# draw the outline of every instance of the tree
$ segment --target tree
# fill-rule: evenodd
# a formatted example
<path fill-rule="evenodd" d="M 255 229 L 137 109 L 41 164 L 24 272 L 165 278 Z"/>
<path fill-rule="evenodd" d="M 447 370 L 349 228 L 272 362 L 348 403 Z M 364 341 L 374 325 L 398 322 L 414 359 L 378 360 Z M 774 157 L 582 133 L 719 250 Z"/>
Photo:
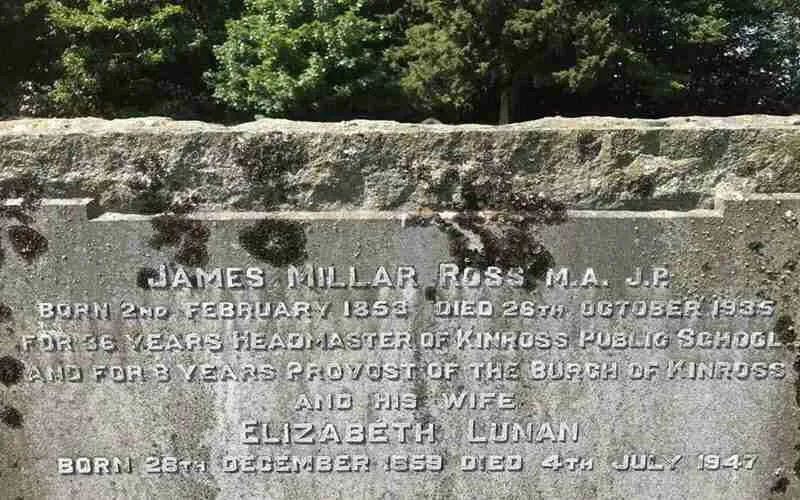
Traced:
<path fill-rule="evenodd" d="M 249 117 L 254 113 L 299 119 L 389 118 L 404 120 L 433 116 L 449 122 L 509 122 L 549 115 L 610 114 L 625 116 L 658 116 L 684 114 L 784 113 L 800 111 L 800 4 L 795 0 L 610 0 L 602 2 L 586 0 L 10 0 L 0 3 L 0 41 L 7 50 L 0 64 L 0 113 L 52 116 L 96 115 L 114 117 L 152 114 L 217 121 Z"/>
<path fill-rule="evenodd" d="M 221 36 L 224 16 L 237 9 L 235 0 L 192 1 L 168 0 L 38 0 L 29 4 L 43 7 L 54 30 L 63 40 L 62 50 L 55 66 L 57 76 L 48 88 L 47 96 L 51 107 L 51 114 L 66 116 L 92 114 L 104 116 L 127 116 L 145 114 L 161 114 L 182 118 L 190 118 L 209 111 L 211 106 L 202 76 L 213 62 L 211 47 Z"/>
<path fill-rule="evenodd" d="M 617 0 L 616 12 L 613 18 L 614 32 L 648 67 L 619 63 L 598 87 L 608 103 L 614 103 L 611 111 L 618 114 L 722 114 L 764 112 L 785 112 L 777 102 L 787 103 L 786 78 L 792 71 L 788 65 L 798 57 L 798 42 L 797 17 L 788 10 L 783 0 L 758 0 L 743 2 L 737 0 L 652 2 L 636 0 Z M 667 82 L 673 92 L 659 92 L 648 84 L 659 80 Z"/>
<path fill-rule="evenodd" d="M 392 52 L 392 60 L 400 67 L 403 87 L 422 107 L 458 120 L 496 120 L 501 123 L 551 114 L 611 113 L 630 116 L 708 113 L 775 111 L 792 101 L 788 89 L 797 83 L 796 71 L 798 43 L 797 18 L 781 0 L 758 0 L 747 2 L 736 0 L 654 2 L 641 0 L 611 0 L 603 3 L 578 0 L 413 0 L 418 21 L 407 26 L 405 44 Z"/>
<path fill-rule="evenodd" d="M 482 113 L 474 106 L 490 94 L 499 108 L 495 115 L 502 124 L 518 116 L 520 92 L 525 84 L 540 88 L 556 85 L 575 90 L 590 84 L 598 72 L 620 48 L 611 37 L 610 10 L 601 3 L 570 0 L 417 0 L 413 3 L 422 21 L 406 30 L 407 42 L 392 52 L 392 58 L 403 69 L 402 86 L 424 107 L 432 111 L 452 115 L 456 119 Z"/>
<path fill-rule="evenodd" d="M 396 80 L 382 54 L 394 40 L 389 19 L 384 16 L 392 9 L 391 3 L 360 0 L 247 0 L 242 18 L 227 22 L 227 40 L 215 50 L 220 66 L 208 76 L 215 89 L 215 96 L 234 108 L 275 117 L 326 119 L 391 112 L 399 107 Z"/>
<path fill-rule="evenodd" d="M 45 41 L 47 29 L 41 9 L 25 9 L 25 0 L 6 0 L 0 4 L 0 46 L 5 49 L 0 64 L 0 114 L 17 114 L 19 96 L 24 82 L 39 78 L 46 72 L 52 54 L 49 53 L 49 46 Z"/>

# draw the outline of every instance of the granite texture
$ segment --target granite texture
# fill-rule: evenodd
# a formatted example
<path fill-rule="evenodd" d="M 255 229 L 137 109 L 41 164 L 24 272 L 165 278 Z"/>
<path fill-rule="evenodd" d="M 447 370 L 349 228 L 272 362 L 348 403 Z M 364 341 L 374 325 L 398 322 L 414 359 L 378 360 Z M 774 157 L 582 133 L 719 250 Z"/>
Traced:
<path fill-rule="evenodd" d="M 4 498 L 174 498 L 221 499 L 404 498 L 613 499 L 623 498 L 712 499 L 799 498 L 800 490 L 796 469 L 800 439 L 793 335 L 789 330 L 798 309 L 797 236 L 800 196 L 765 196 L 720 201 L 714 209 L 683 212 L 571 211 L 563 223 L 535 227 L 535 234 L 557 266 L 568 266 L 578 280 L 589 265 L 610 286 L 524 289 L 438 287 L 435 282 L 438 263 L 455 260 L 452 235 L 427 219 L 399 212 L 341 211 L 317 212 L 198 212 L 170 223 L 145 216 L 97 212 L 87 200 L 46 201 L 28 224 L 46 243 L 24 245 L 4 230 L 5 259 L 0 270 L 0 297 L 5 308 L 0 341 L 4 409 L 0 433 L 0 466 Z M 131 334 L 219 334 L 228 339 L 235 331 L 290 332 L 414 331 L 483 330 L 565 332 L 573 343 L 581 330 L 670 333 L 685 328 L 780 331 L 786 347 L 762 349 L 618 349 L 580 348 L 531 350 L 402 348 L 377 350 L 207 351 L 136 352 L 128 347 L 109 352 L 29 352 L 20 350 L 22 336 L 61 332 L 72 335 L 107 335 L 125 347 Z M 783 379 L 709 380 L 675 379 L 631 380 L 536 381 L 530 378 L 477 381 L 465 369 L 447 381 L 424 376 L 409 380 L 286 380 L 283 367 L 274 381 L 185 382 L 178 367 L 204 363 L 217 367 L 290 363 L 452 363 L 464 367 L 474 362 L 527 363 L 535 359 L 547 361 L 642 363 L 676 361 L 783 362 L 786 370 Z M 247 321 L 122 319 L 41 321 L 38 302 L 108 302 L 116 309 L 121 300 L 180 311 L 186 302 L 400 300 L 408 302 L 409 318 L 346 319 L 338 306 L 329 319 Z M 444 432 L 436 444 L 298 445 L 244 445 L 241 422 L 252 419 L 279 422 L 434 422 Z M 713 297 L 777 301 L 776 314 L 743 319 L 585 318 L 576 312 L 579 301 L 618 300 L 708 300 Z M 414 265 L 419 273 L 419 289 L 286 289 L 285 268 L 290 261 L 374 270 L 377 266 Z M 144 288 L 141 273 L 160 264 L 199 258 L 207 268 L 262 266 L 270 278 L 265 288 L 253 290 L 161 290 Z M 289 454 L 367 454 L 376 460 L 368 473 L 222 473 L 222 456 Z M 578 422 L 582 432 L 577 443 L 468 443 L 464 431 L 469 421 Z M 572 313 L 563 319 L 432 317 L 432 300 L 522 300 L 567 305 Z M 137 468 L 131 475 L 59 475 L 56 457 L 133 457 Z M 442 394 L 460 391 L 515 393 L 518 406 L 512 410 L 443 410 Z M 93 366 L 152 366 L 162 363 L 173 368 L 172 382 L 92 382 Z M 616 472 L 608 465 L 626 453 L 685 456 L 678 471 Z M 442 454 L 449 462 L 445 472 L 385 472 L 381 457 L 409 454 Z M 457 469 L 460 457 L 492 454 L 524 456 L 525 472 L 462 472 Z M 291 409 L 299 394 L 351 393 L 354 408 L 344 411 L 298 411 Z M 697 454 L 756 454 L 753 470 L 698 471 Z M 674 273 L 670 288 L 628 288 L 623 282 L 636 268 L 665 264 Z M 208 463 L 206 472 L 146 474 L 142 464 L 147 456 L 168 456 Z M 85 367 L 88 380 L 78 383 L 28 381 L 30 369 L 68 364 Z M 375 410 L 367 399 L 378 391 L 415 394 L 415 409 Z M 550 471 L 539 464 L 551 454 L 594 458 L 592 471 Z M 255 253 L 242 234 L 271 234 L 271 240 Z M 289 257 L 275 252 L 276 248 L 291 248 Z M 15 363 L 22 363 L 25 375 L 15 373 Z M 263 228 L 284 228 L 273 234 Z"/>
<path fill-rule="evenodd" d="M 415 498 L 602 499 L 800 499 L 800 367 L 795 322 L 800 310 L 800 248 L 797 244 L 800 182 L 800 116 L 741 116 L 630 120 L 604 117 L 554 118 L 499 127 L 427 125 L 359 121 L 327 124 L 263 120 L 232 127 L 155 118 L 120 120 L 81 119 L 0 121 L 0 197 L 23 198 L 0 208 L 0 498 L 395 499 Z M 439 426 L 436 443 L 254 445 L 243 442 L 242 423 L 253 419 L 272 422 L 398 422 Z M 227 343 L 242 330 L 260 334 L 411 331 L 412 346 L 382 349 L 236 350 Z M 583 317 L 579 303 L 603 301 L 698 301 L 708 305 L 719 298 L 740 304 L 775 302 L 770 315 L 677 318 Z M 356 289 L 286 288 L 287 266 L 306 265 L 373 271 L 379 266 L 414 265 L 420 280 L 417 288 L 365 287 Z M 368 454 L 371 471 L 340 473 L 224 473 L 223 456 Z M 181 318 L 188 303 L 297 302 L 331 302 L 331 316 L 254 321 Z M 259 267 L 267 273 L 266 286 L 254 289 L 153 289 L 147 285 L 160 265 L 210 269 Z M 452 378 L 287 380 L 288 362 L 325 365 L 394 364 L 460 367 Z M 430 348 L 420 345 L 423 332 L 490 331 L 564 333 L 570 348 L 514 349 Z M 465 434 L 470 422 L 575 422 L 582 429 L 576 442 L 473 443 Z M 659 364 L 655 379 L 535 380 L 524 368 L 533 362 Z M 440 263 L 530 266 L 523 287 L 443 287 L 435 282 Z M 436 301 L 491 301 L 497 308 L 509 301 L 566 305 L 565 317 L 437 317 L 432 312 Z M 675 340 L 680 329 L 771 332 L 781 345 L 764 348 L 681 349 Z M 780 363 L 767 378 L 697 380 L 689 376 L 665 377 L 664 366 L 677 362 Z M 666 331 L 673 341 L 667 348 L 575 348 L 583 330 L 638 336 Z M 142 351 L 132 348 L 131 339 L 143 335 L 184 337 L 189 334 L 224 338 L 227 347 Z M 445 410 L 442 397 L 462 391 L 515 394 L 516 408 Z M 42 319 L 39 303 L 109 303 L 112 319 Z M 111 474 L 59 474 L 59 459 L 130 458 L 134 471 Z M 609 465 L 625 454 L 683 455 L 676 471 L 617 472 Z M 354 301 L 401 301 L 409 307 L 407 317 L 343 317 L 342 303 Z M 469 472 L 458 470 L 462 456 L 522 456 L 524 472 Z M 386 472 L 387 456 L 442 456 L 448 465 L 443 472 Z M 673 276 L 669 288 L 631 288 L 624 281 L 637 267 L 666 266 Z M 350 394 L 354 403 L 350 410 L 294 410 L 299 395 Z M 116 349 L 49 350 L 36 343 L 45 337 L 108 338 Z M 543 286 L 546 270 L 564 266 L 578 282 L 588 266 L 609 286 Z M 475 381 L 466 366 L 486 362 L 521 365 L 527 376 Z M 758 456 L 751 469 L 698 470 L 698 455 Z M 228 366 L 239 375 L 246 365 L 274 365 L 276 378 L 253 381 L 212 381 Z M 94 367 L 142 367 L 145 382 L 92 381 Z M 171 319 L 121 319 L 121 302 L 172 310 Z M 541 465 L 551 455 L 594 460 L 592 470 L 555 472 Z M 416 406 L 384 411 L 369 403 L 377 392 L 412 395 Z M 147 473 L 148 456 L 187 460 L 187 472 Z M 67 366 L 83 368 L 82 381 L 38 380 L 35 375 Z M 201 383 L 185 371 L 193 365 L 206 365 L 209 379 Z M 159 365 L 169 366 L 172 380 L 160 383 L 155 374 Z"/>
<path fill-rule="evenodd" d="M 504 191 L 542 192 L 575 208 L 679 209 L 708 206 L 714 196 L 735 193 L 800 191 L 800 116 L 738 116 L 725 118 L 693 117 L 641 120 L 602 117 L 552 118 L 504 126 L 450 125 L 421 125 L 365 121 L 320 123 L 262 120 L 231 127 L 195 122 L 174 121 L 158 117 L 107 121 L 99 119 L 25 119 L 0 122 L 0 170 L 4 178 L 26 174 L 41 178 L 48 197 L 94 197 L 108 210 L 156 213 L 175 205 L 202 204 L 210 208 L 327 210 L 331 209 L 504 208 Z"/>

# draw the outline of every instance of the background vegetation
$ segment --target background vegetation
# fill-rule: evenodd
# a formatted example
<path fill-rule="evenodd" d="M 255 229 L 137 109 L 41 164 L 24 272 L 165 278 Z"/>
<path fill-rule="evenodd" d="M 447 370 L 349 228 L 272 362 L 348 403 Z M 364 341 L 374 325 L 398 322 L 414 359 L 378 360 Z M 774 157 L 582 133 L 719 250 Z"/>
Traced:
<path fill-rule="evenodd" d="M 505 123 L 558 114 L 565 116 L 592 114 L 645 117 L 685 114 L 800 113 L 800 3 L 795 0 L 604 0 L 225 0 L 4 0 L 0 5 L 0 46 L 7 48 L 0 64 L 0 116 L 80 116 L 124 117 L 150 115 L 229 122 L 263 116 L 326 121 L 360 118 L 414 121 L 433 116 L 445 122 Z"/>

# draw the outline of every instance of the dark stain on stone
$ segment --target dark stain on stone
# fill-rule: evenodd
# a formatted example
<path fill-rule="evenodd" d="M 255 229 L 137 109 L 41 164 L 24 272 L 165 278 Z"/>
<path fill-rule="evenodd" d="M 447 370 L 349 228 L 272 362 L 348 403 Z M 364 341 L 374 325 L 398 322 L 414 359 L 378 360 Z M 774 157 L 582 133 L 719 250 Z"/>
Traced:
<path fill-rule="evenodd" d="M 528 266 L 524 268 L 524 277 L 525 275 L 524 287 L 529 290 L 535 289 L 536 282 L 544 279 L 548 269 L 553 267 L 555 265 L 555 261 L 551 253 L 542 246 L 540 246 L 532 261 Z"/>
<path fill-rule="evenodd" d="M 795 402 L 798 407 L 800 407 L 800 356 L 798 356 L 793 364 L 793 368 L 796 374 L 795 385 Z"/>
<path fill-rule="evenodd" d="M 486 207 L 489 201 L 488 194 L 485 189 L 478 188 L 471 182 L 468 181 L 463 183 L 461 196 L 463 201 L 463 208 L 468 211 L 480 210 Z"/>
<path fill-rule="evenodd" d="M 448 169 L 434 185 L 433 187 L 433 191 L 438 199 L 445 200 L 450 200 L 452 199 L 457 187 L 460 183 L 460 177 L 458 171 L 454 169 Z"/>
<path fill-rule="evenodd" d="M 628 190 L 638 197 L 643 199 L 652 197 L 655 191 L 656 185 L 656 180 L 651 176 L 641 176 L 630 184 Z"/>
<path fill-rule="evenodd" d="M 148 215 L 161 213 L 169 210 L 170 202 L 169 189 L 165 182 L 166 178 L 166 169 L 161 158 L 153 154 L 135 157 L 130 161 L 137 175 L 129 177 L 126 182 L 126 187 L 134 194 L 130 204 L 131 208 L 134 212 Z"/>
<path fill-rule="evenodd" d="M 548 198 L 533 186 L 519 180 L 513 171 L 503 164 L 469 171 L 449 170 L 432 181 L 430 192 L 437 201 L 434 210 L 453 210 L 458 213 L 451 222 L 445 220 L 436 212 L 430 219 L 448 239 L 449 253 L 455 264 L 485 269 L 491 265 L 506 269 L 521 268 L 525 276 L 524 286 L 529 289 L 536 287 L 536 279 L 546 271 L 544 264 L 553 262 L 552 257 L 538 237 L 538 226 L 561 224 L 567 220 L 566 205 L 562 202 Z M 600 147 L 600 143 L 588 134 L 582 141 L 588 147 Z"/>
<path fill-rule="evenodd" d="M 577 137 L 577 145 L 579 156 L 579 161 L 584 162 L 592 160 L 597 157 L 601 150 L 601 143 L 593 134 L 586 132 L 580 132 Z"/>
<path fill-rule="evenodd" d="M 48 241 L 44 236 L 34 229 L 27 226 L 19 225 L 13 225 L 7 229 L 10 242 L 14 251 L 29 264 L 48 251 Z"/>
<path fill-rule="evenodd" d="M 32 174 L 23 174 L 23 175 L 11 177 L 0 180 L 0 199 L 21 198 L 21 204 L 17 207 L 3 207 L 0 211 L 0 216 L 8 218 L 15 218 L 19 215 L 25 217 L 29 217 L 26 213 L 37 209 L 41 202 L 44 192 L 44 186 L 38 177 Z"/>
<path fill-rule="evenodd" d="M 0 209 L 0 217 L 7 219 L 15 219 L 21 224 L 29 224 L 33 222 L 34 218 L 23 209 L 19 206 L 2 206 Z"/>
<path fill-rule="evenodd" d="M 131 202 L 131 210 L 136 213 L 148 215 L 158 214 L 168 210 L 170 205 L 170 200 L 167 194 L 159 191 L 148 191 L 140 192 Z M 135 191 L 139 189 L 139 186 L 134 184 L 131 188 Z"/>
<path fill-rule="evenodd" d="M 175 256 L 175 260 L 180 264 L 193 267 L 200 267 L 207 264 L 209 257 L 207 246 L 209 235 L 208 229 L 204 227 L 200 227 L 187 233 Z"/>
<path fill-rule="evenodd" d="M 169 212 L 178 215 L 183 215 L 188 214 L 196 210 L 200 205 L 206 201 L 206 199 L 198 193 L 193 193 L 173 200 L 170 205 Z"/>
<path fill-rule="evenodd" d="M 0 303 L 0 323 L 5 323 L 10 322 L 13 318 L 13 312 L 11 308 L 4 303 Z"/>
<path fill-rule="evenodd" d="M 424 290 L 424 295 L 426 300 L 431 301 L 435 301 L 436 299 L 436 288 L 433 286 L 426 286 Z"/>
<path fill-rule="evenodd" d="M 779 316 L 773 328 L 774 331 L 780 341 L 785 344 L 792 344 L 796 339 L 797 335 L 795 331 L 794 323 L 792 317 L 784 313 L 783 315 Z"/>
<path fill-rule="evenodd" d="M 16 409 L 12 407 L 8 406 L 3 406 L 0 410 L 0 420 L 7 426 L 13 429 L 20 429 L 23 425 L 23 417 L 21 413 Z"/>
<path fill-rule="evenodd" d="M 0 199 L 5 200 L 11 198 L 21 198 L 20 205 L 8 206 L 0 202 L 0 219 L 14 219 L 19 225 L 11 226 L 8 230 L 10 240 L 15 251 L 29 263 L 47 249 L 47 240 L 37 232 L 26 226 L 32 223 L 34 219 L 30 212 L 35 211 L 40 206 L 43 193 L 43 185 L 34 175 L 26 174 L 22 176 L 12 177 L 0 180 Z M 0 266 L 5 261 L 5 252 L 0 246 Z"/>
<path fill-rule="evenodd" d="M 754 253 L 758 254 L 759 255 L 763 255 L 763 253 L 764 243 L 760 241 L 755 241 L 748 243 L 747 248 Z"/>
<path fill-rule="evenodd" d="M 24 366 L 20 361 L 10 356 L 5 356 L 0 359 L 0 383 L 8 387 L 19 383 L 23 376 Z"/>
<path fill-rule="evenodd" d="M 781 476 L 776 479 L 774 483 L 770 488 L 770 493 L 781 493 L 781 494 L 786 492 L 791 481 L 785 476 Z"/>
<path fill-rule="evenodd" d="M 406 227 L 427 227 L 433 224 L 434 220 L 433 219 L 435 214 L 432 212 L 426 215 L 419 213 L 412 214 L 406 217 L 404 223 Z"/>
<path fill-rule="evenodd" d="M 793 467 L 793 471 L 795 475 L 796 478 L 800 479 L 800 459 L 798 459 L 795 463 Z M 795 449 L 800 449 L 800 447 L 799 447 Z"/>
<path fill-rule="evenodd" d="M 165 214 L 152 219 L 151 224 L 155 232 L 154 236 L 150 239 L 149 244 L 152 248 L 159 250 L 167 246 L 176 248 L 175 261 L 180 264 L 192 267 L 200 267 L 205 265 L 208 261 L 209 256 L 207 248 L 207 243 L 210 236 L 210 231 L 202 222 L 189 219 L 181 215 Z"/>
<path fill-rule="evenodd" d="M 710 263 L 706 262 L 701 265 L 701 271 L 705 273 L 707 273 L 711 271 L 711 267 Z"/>
<path fill-rule="evenodd" d="M 275 208 L 288 201 L 292 191 L 288 177 L 289 173 L 298 171 L 308 164 L 309 158 L 303 142 L 293 137 L 278 133 L 266 138 L 243 139 L 234 145 L 231 155 L 235 163 L 240 166 L 244 175 L 252 188 L 248 191 L 258 198 L 256 201 L 261 203 L 263 209 Z"/>
<path fill-rule="evenodd" d="M 542 223 L 558 223 L 564 221 L 566 211 L 563 206 L 554 202 L 550 204 L 539 197 L 534 203 L 521 201 L 517 209 L 521 211 L 501 215 L 490 220 L 472 211 L 458 213 L 453 219 L 453 223 L 448 223 L 439 218 L 440 227 L 448 236 L 450 254 L 459 266 L 469 266 L 485 269 L 492 265 L 503 269 L 518 268 L 522 269 L 524 277 L 523 287 L 529 290 L 535 289 L 537 281 L 543 278 L 548 268 L 555 264 L 552 254 L 537 239 L 533 226 Z M 469 232 L 480 242 L 480 250 L 470 241 Z M 539 209 L 532 212 L 523 209 L 533 207 Z"/>
<path fill-rule="evenodd" d="M 783 269 L 789 271 L 795 271 L 797 268 L 797 262 L 793 260 L 788 260 L 790 261 L 786 261 L 783 265 Z"/>
<path fill-rule="evenodd" d="M 302 263 L 307 257 L 306 248 L 306 235 L 302 224 L 296 222 L 271 219 L 263 219 L 255 224 L 240 231 L 239 236 L 239 241 L 242 247 L 253 257 L 269 264 L 274 267 L 280 267 L 290 264 Z"/>
<path fill-rule="evenodd" d="M 166 246 L 176 246 L 180 244 L 184 233 L 188 230 L 191 225 L 191 221 L 179 216 L 169 214 L 165 214 L 152 219 L 151 223 L 153 230 L 157 233 L 149 240 L 149 245 L 154 248 L 159 250 Z"/>
<path fill-rule="evenodd" d="M 154 279 L 158 278 L 159 273 L 156 269 L 149 267 L 143 267 L 138 270 L 137 275 L 136 282 L 138 287 L 144 289 L 149 289 L 148 279 Z"/>
<path fill-rule="evenodd" d="M 540 194 L 525 192 L 513 192 L 509 194 L 509 209 L 519 211 L 524 214 L 523 222 L 527 223 L 546 224 L 559 224 L 565 222 L 567 217 L 566 205 L 559 201 L 550 199 Z"/>

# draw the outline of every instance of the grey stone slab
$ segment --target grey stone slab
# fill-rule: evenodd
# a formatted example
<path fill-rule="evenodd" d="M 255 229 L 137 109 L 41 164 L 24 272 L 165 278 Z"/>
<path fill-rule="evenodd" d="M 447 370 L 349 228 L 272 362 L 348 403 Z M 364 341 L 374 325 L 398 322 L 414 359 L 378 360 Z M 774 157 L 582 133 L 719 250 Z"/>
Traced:
<path fill-rule="evenodd" d="M 312 212 L 196 212 L 171 218 L 101 212 L 90 199 L 45 200 L 38 209 L 3 218 L 0 283 L 0 376 L 3 409 L 0 426 L 0 469 L 3 498 L 335 498 L 748 499 L 800 497 L 800 429 L 794 323 L 798 312 L 798 194 L 720 198 L 714 207 L 686 212 L 569 211 L 564 222 L 531 226 L 521 247 L 505 214 L 354 211 Z M 472 287 L 440 282 L 442 271 L 462 257 L 515 259 L 541 242 L 536 280 L 520 283 L 512 271 L 505 281 Z M 334 266 L 342 283 L 353 266 L 361 280 L 371 280 L 382 265 L 395 286 L 398 266 L 414 267 L 416 286 L 325 287 L 289 283 L 290 269 Z M 253 286 L 234 288 L 177 281 L 177 288 L 158 288 L 157 272 L 162 264 L 193 273 L 220 269 Z M 314 472 L 228 472 L 232 457 L 290 457 L 287 463 L 315 464 Z M 272 305 L 271 315 L 258 319 L 186 318 L 186 311 L 221 312 L 222 304 Z M 485 409 L 446 409 L 444 397 L 459 393 L 512 395 L 511 410 L 490 401 Z M 323 349 L 318 339 L 389 331 L 379 348 Z M 458 301 L 492 304 L 492 316 L 437 316 L 433 309 Z M 236 348 L 243 331 L 265 339 L 304 340 L 299 349 Z M 350 409 L 299 410 L 294 407 L 301 395 L 352 399 Z M 632 286 L 624 281 L 638 269 L 662 268 L 669 270 L 668 286 Z M 378 304 L 368 318 L 345 317 L 345 302 L 389 303 L 393 312 L 384 317 Z M 56 304 L 96 304 L 99 317 L 60 318 Z M 294 443 L 270 443 L 257 423 L 270 425 L 274 438 L 283 424 L 292 424 Z M 354 442 L 362 425 L 372 425 L 368 442 L 336 443 L 334 429 L 344 441 L 350 424 Z M 616 470 L 625 456 L 644 456 L 650 470 Z M 365 456 L 369 470 L 325 472 L 329 458 L 339 456 L 341 469 L 355 468 Z M 134 308 L 141 316 L 160 307 L 170 311 L 168 319 L 122 317 Z M 405 402 L 396 409 L 376 408 L 376 393 Z M 613 309 L 612 317 L 582 309 L 586 303 Z M 123 469 L 104 474 L 104 460 L 120 459 Z M 501 430 L 509 424 L 512 436 L 489 438 L 492 425 Z M 490 367 L 503 374 L 490 380 L 474 374 Z M 68 379 L 80 368 L 81 381 L 57 380 L 62 366 Z M 556 279 L 562 267 L 570 270 L 568 287 Z M 429 470 L 401 471 L 410 456 L 416 466 Z M 604 333 L 612 333 L 615 345 L 599 346 Z M 279 303 L 302 316 L 283 318 Z M 96 338 L 115 348 L 90 350 Z M 52 338 L 73 342 L 52 351 Z M 711 342 L 710 348 L 690 345 L 696 337 Z M 507 470 L 468 470 L 476 463 Z M 572 377 L 543 369 L 563 366 Z M 714 302 L 726 303 L 715 317 Z M 329 303 L 325 318 L 317 307 Z M 140 369 L 145 379 L 130 381 Z M 296 308 L 307 301 L 309 314 Z"/>

